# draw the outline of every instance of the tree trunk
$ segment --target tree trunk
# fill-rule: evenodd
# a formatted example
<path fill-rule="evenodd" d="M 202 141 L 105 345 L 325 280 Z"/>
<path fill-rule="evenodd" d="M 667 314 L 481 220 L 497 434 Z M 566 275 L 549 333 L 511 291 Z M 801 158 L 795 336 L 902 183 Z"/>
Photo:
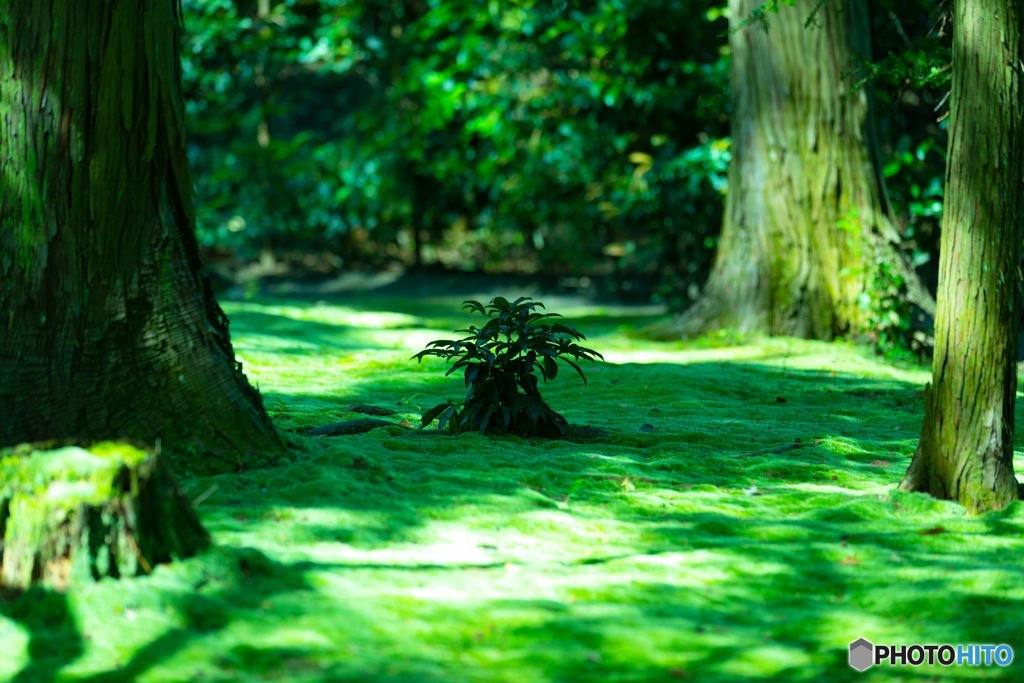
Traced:
<path fill-rule="evenodd" d="M 957 500 L 974 513 L 1001 508 L 1021 495 L 1012 467 L 1017 338 L 1021 301 L 1019 272 L 1024 204 L 1021 191 L 1024 186 L 1024 44 L 1024 10 L 1018 0 L 954 0 L 953 65 L 949 148 L 940 260 L 933 381 L 926 389 L 925 419 L 918 448 L 900 489 L 930 492 L 934 497 Z"/>
<path fill-rule="evenodd" d="M 193 555 L 208 545 L 210 540 L 158 454 L 121 443 L 105 442 L 89 448 L 67 447 L 41 451 L 25 445 L 0 452 L 0 480 L 7 483 L 0 491 L 0 585 L 23 589 L 36 582 L 62 589 L 72 582 L 149 573 L 158 564 Z M 40 495 L 39 484 L 46 483 L 46 495 Z"/>
<path fill-rule="evenodd" d="M 151 443 L 159 438 L 166 452 L 195 455 L 222 469 L 242 467 L 246 456 L 276 450 L 280 443 L 257 394 L 247 382 L 232 352 L 226 319 L 200 271 L 184 128 L 179 55 L 180 8 L 175 0 L 136 2 L 34 0 L 0 3 L 0 278 L 0 321 L 4 337 L 0 349 L 0 445 L 42 440 L 129 438 Z"/>
<path fill-rule="evenodd" d="M 880 341 L 909 326 L 908 298 L 929 315 L 934 312 L 931 298 L 897 249 L 898 236 L 882 203 L 883 192 L 871 119 L 871 93 L 868 85 L 855 89 L 848 76 L 856 69 L 855 57 L 871 55 L 865 0 L 830 2 L 816 10 L 818 0 L 797 0 L 795 8 L 782 7 L 768 29 L 757 24 L 742 25 L 761 4 L 761 0 L 731 0 L 733 141 L 727 200 L 719 247 L 711 275 L 701 299 L 682 316 L 672 331 L 689 336 L 725 328 L 750 333 L 829 339 L 841 335 L 869 335 Z M 810 27 L 803 24 L 814 13 Z"/>

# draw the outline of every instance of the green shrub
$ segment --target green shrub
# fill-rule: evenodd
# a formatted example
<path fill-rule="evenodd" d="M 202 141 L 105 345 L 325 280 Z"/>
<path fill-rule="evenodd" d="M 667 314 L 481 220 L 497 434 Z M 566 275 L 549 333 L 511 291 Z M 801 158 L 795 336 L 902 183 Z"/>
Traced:
<path fill-rule="evenodd" d="M 601 354 L 577 344 L 586 337 L 571 327 L 541 321 L 562 316 L 552 313 L 537 313 L 536 309 L 545 307 L 526 296 L 512 302 L 497 296 L 485 306 L 474 300 L 465 301 L 463 307 L 490 318 L 482 328 L 472 327 L 455 331 L 468 333 L 467 337 L 457 340 L 439 340 L 430 342 L 425 349 L 412 357 L 420 361 L 427 355 L 455 361 L 445 375 L 463 369 L 467 394 L 461 403 L 442 403 L 424 413 L 421 420 L 423 427 L 438 419 L 438 429 L 449 428 L 452 432 L 477 431 L 483 434 L 489 429 L 524 436 L 556 436 L 566 434 L 567 420 L 544 402 L 538 389 L 539 376 L 551 381 L 558 375 L 558 360 L 572 367 L 586 383 L 586 378 L 577 361 L 603 359 Z"/>

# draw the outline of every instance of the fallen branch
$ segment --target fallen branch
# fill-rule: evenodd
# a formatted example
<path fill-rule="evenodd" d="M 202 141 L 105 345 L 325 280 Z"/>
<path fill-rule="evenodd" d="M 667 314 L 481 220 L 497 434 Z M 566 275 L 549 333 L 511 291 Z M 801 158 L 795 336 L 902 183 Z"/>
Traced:
<path fill-rule="evenodd" d="M 380 419 L 369 418 L 361 419 L 347 420 L 310 429 L 303 433 L 307 436 L 336 436 L 357 434 L 366 432 L 379 427 L 392 426 L 402 426 L 394 422 Z"/>
<path fill-rule="evenodd" d="M 804 443 L 794 443 L 783 446 L 772 448 L 734 456 L 736 458 L 752 457 L 773 454 L 780 454 L 785 452 L 802 448 L 812 444 Z"/>

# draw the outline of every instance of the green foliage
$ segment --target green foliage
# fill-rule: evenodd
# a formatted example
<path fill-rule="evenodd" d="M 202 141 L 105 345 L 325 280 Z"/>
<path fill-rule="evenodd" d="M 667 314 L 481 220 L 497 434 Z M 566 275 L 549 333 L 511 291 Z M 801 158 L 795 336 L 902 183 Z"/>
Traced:
<path fill-rule="evenodd" d="M 948 90 L 951 76 L 951 52 L 948 46 L 936 41 L 922 41 L 920 45 L 909 45 L 906 49 L 896 52 L 891 52 L 885 57 L 873 63 L 867 63 L 863 65 L 868 77 L 878 79 L 882 84 L 899 87 L 932 88 Z"/>
<path fill-rule="evenodd" d="M 933 259 L 928 247 L 937 236 L 943 209 L 943 176 L 946 159 L 946 149 L 933 138 L 925 138 L 915 145 L 908 134 L 901 135 L 883 169 L 891 199 L 901 207 L 905 222 L 902 231 L 905 246 L 910 252 L 914 267 L 923 265 Z"/>
<path fill-rule="evenodd" d="M 913 0 L 877 0 L 872 13 L 873 56 L 865 54 L 853 82 L 857 85 L 869 80 L 874 81 L 879 129 L 879 157 L 889 198 L 899 220 L 904 249 L 927 285 L 934 288 L 937 275 L 939 232 L 943 202 L 943 187 L 948 139 L 949 83 L 951 55 L 951 33 L 949 19 L 949 5 Z"/>
<path fill-rule="evenodd" d="M 725 0 L 596 0 L 590 3 L 441 0 L 270 1 L 263 16 L 254 0 L 182 0 L 186 25 L 183 64 L 200 237 L 206 247 L 226 248 L 254 258 L 259 251 L 331 251 L 345 262 L 378 265 L 386 261 L 437 263 L 463 270 L 529 270 L 578 278 L 585 275 L 618 293 L 649 295 L 677 310 L 691 303 L 710 268 L 721 218 L 730 152 L 728 13 Z M 877 152 L 911 257 L 930 285 L 935 276 L 948 84 L 949 34 L 944 8 L 918 0 L 876 0 L 872 16 L 872 54 L 865 54 L 847 80 L 851 88 L 874 81 L 880 133 Z M 777 12 L 796 12 L 792 0 L 766 0 L 753 14 L 767 21 Z M 806 21 L 820 21 L 820 2 L 813 2 Z"/>
<path fill-rule="evenodd" d="M 421 422 L 424 427 L 437 419 L 439 430 L 447 425 L 452 432 L 475 431 L 486 433 L 489 428 L 524 436 L 550 436 L 565 434 L 566 419 L 547 405 L 538 391 L 539 376 L 547 382 L 556 378 L 561 361 L 572 367 L 586 384 L 586 378 L 577 361 L 603 359 L 602 354 L 577 344 L 586 337 L 571 327 L 557 323 L 550 324 L 540 322 L 560 315 L 536 312 L 545 305 L 528 297 L 521 297 L 512 302 L 497 296 L 485 306 L 474 300 L 466 300 L 462 307 L 490 318 L 481 329 L 474 326 L 456 331 L 467 332 L 468 336 L 458 340 L 436 340 L 412 357 L 420 361 L 427 356 L 436 356 L 454 362 L 445 375 L 463 369 L 467 394 L 462 404 L 442 403 L 424 413 Z"/>
<path fill-rule="evenodd" d="M 483 3 L 467 1 L 270 2 L 269 14 L 259 17 L 254 2 L 183 0 L 187 30 L 184 63 L 201 240 L 208 246 L 227 247 L 251 255 L 264 248 L 330 249 L 350 261 L 409 257 L 418 234 L 423 260 L 466 268 L 526 266 L 569 275 L 618 270 L 659 280 L 679 269 L 686 285 L 701 282 L 707 269 L 721 215 L 729 73 L 721 0 L 602 0 L 592 3 Z M 628 260 L 602 251 L 605 245 L 632 243 Z M 639 154 L 651 158 L 648 165 L 630 161 Z"/>
<path fill-rule="evenodd" d="M 927 336 L 923 330 L 914 328 L 913 319 L 915 311 L 905 296 L 906 283 L 899 269 L 884 261 L 875 263 L 875 269 L 870 287 L 859 296 L 858 303 L 867 314 L 865 333 L 874 345 L 876 351 L 891 358 L 912 357 L 917 356 L 924 357 L 929 354 Z"/>
<path fill-rule="evenodd" d="M 755 24 L 760 26 L 766 32 L 770 30 L 769 14 L 777 15 L 782 7 L 794 8 L 797 0 L 768 0 L 752 10 L 749 15 L 740 22 L 740 28 Z M 808 14 L 804 21 L 805 28 L 809 29 L 818 25 L 818 17 L 819 13 L 829 0 L 817 0 L 815 5 Z"/>

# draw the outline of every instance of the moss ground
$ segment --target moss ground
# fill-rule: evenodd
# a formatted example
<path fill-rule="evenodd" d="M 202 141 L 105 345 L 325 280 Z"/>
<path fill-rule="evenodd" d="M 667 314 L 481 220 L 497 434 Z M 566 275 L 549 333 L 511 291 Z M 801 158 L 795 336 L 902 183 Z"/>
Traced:
<path fill-rule="evenodd" d="M 956 505 L 896 491 L 919 436 L 925 369 L 884 362 L 860 347 L 782 339 L 717 339 L 671 344 L 644 341 L 633 331 L 652 320 L 652 312 L 540 297 L 582 331 L 609 362 L 587 368 L 588 388 L 567 372 L 544 390 L 545 399 L 573 423 L 606 428 L 611 436 L 580 442 L 446 435 L 386 428 L 355 436 L 314 439 L 296 436 L 306 428 L 357 416 L 345 410 L 357 402 L 389 407 L 414 424 L 422 410 L 461 392 L 460 379 L 443 376 L 443 361 L 408 362 L 423 345 L 473 321 L 458 309 L 460 298 L 362 293 L 324 301 L 268 297 L 226 305 L 237 351 L 293 447 L 286 462 L 237 474 L 184 479 L 215 545 L 200 557 L 160 567 L 148 577 L 81 586 L 63 595 L 37 589 L 16 600 L 0 601 L 0 681 L 342 681 L 444 683 L 663 681 L 1024 680 L 1024 505 L 971 519 Z M 847 646 L 859 636 L 877 643 L 1010 643 L 1019 657 L 1009 668 L 874 668 L 861 675 L 846 666 Z"/>

